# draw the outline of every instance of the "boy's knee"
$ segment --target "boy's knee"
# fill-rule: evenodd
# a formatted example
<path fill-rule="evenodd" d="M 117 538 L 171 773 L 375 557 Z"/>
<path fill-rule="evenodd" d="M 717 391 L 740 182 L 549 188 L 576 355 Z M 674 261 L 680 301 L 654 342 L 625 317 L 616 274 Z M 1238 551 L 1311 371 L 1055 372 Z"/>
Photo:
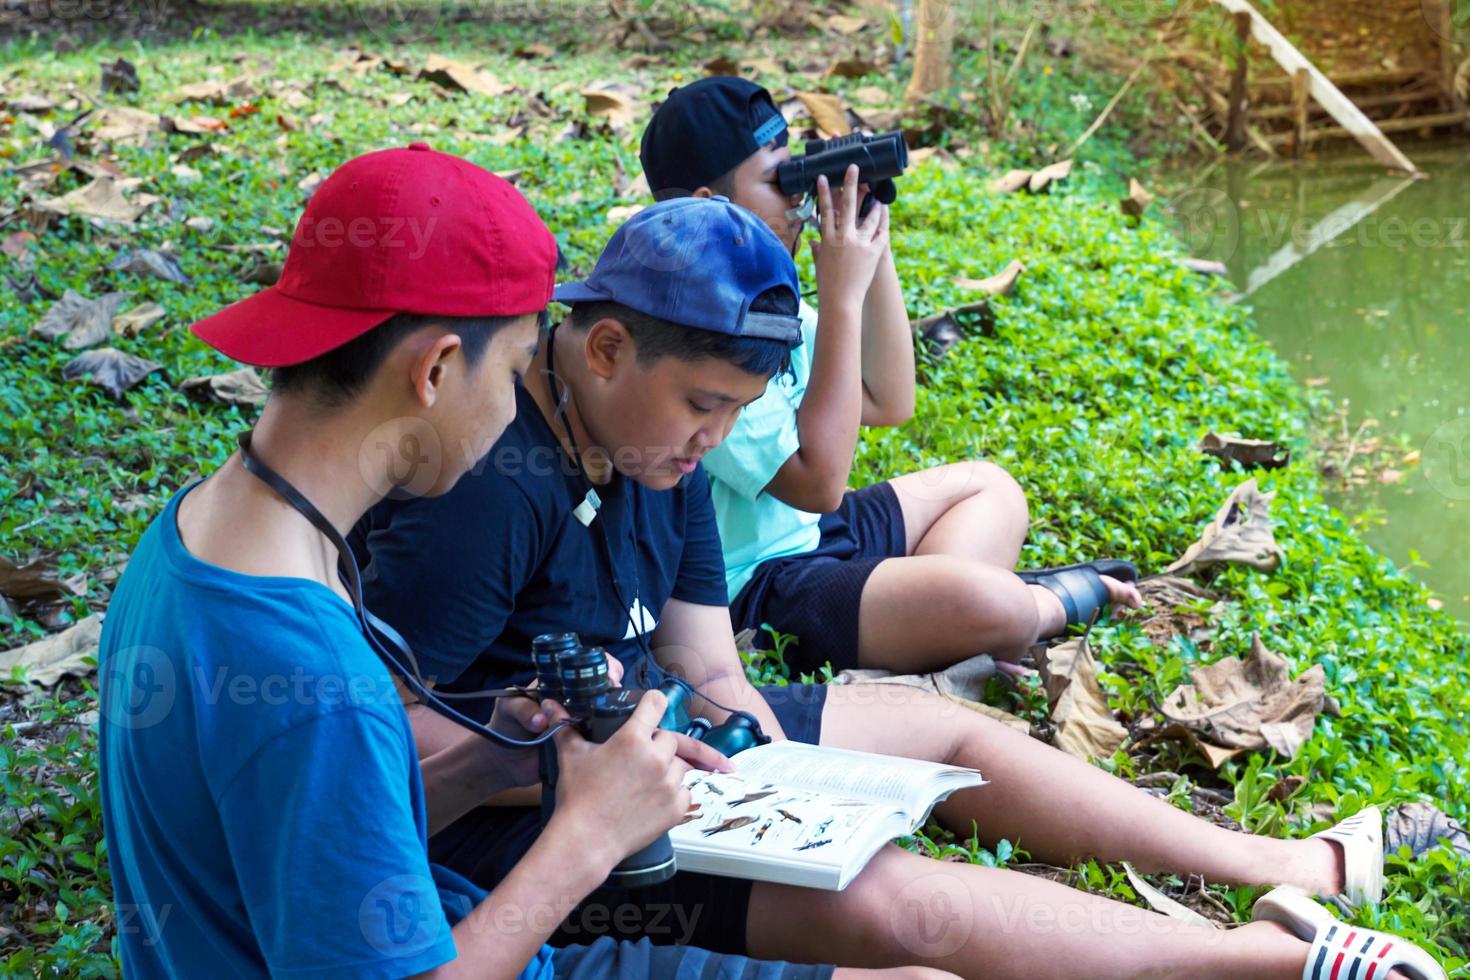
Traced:
<path fill-rule="evenodd" d="M 1029 524 L 1029 508 L 1024 491 L 1018 481 L 999 465 L 983 461 L 976 461 L 971 464 L 975 471 L 975 475 L 984 492 L 1004 501 L 1015 520 Z"/>

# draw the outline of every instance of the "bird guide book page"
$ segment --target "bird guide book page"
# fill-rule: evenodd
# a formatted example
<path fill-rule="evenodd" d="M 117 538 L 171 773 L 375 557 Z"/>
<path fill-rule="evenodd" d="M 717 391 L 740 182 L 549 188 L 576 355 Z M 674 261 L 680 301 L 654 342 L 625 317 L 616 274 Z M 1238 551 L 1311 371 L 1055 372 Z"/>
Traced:
<path fill-rule="evenodd" d="M 670 832 L 679 869 L 830 890 L 843 890 L 885 843 L 920 828 L 936 804 L 960 789 L 985 784 L 978 770 L 781 740 L 747 750 L 734 757 L 736 772 L 727 774 L 690 771 L 684 781 L 691 793 L 691 805 L 683 821 Z"/>

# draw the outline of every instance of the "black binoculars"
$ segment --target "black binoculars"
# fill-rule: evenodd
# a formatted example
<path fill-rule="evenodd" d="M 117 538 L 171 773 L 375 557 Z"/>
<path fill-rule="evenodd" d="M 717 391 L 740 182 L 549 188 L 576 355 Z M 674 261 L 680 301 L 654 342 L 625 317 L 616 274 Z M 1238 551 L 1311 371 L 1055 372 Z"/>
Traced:
<path fill-rule="evenodd" d="M 607 654 L 603 648 L 583 646 L 576 632 L 537 635 L 531 645 L 540 696 L 557 700 L 567 709 L 577 727 L 590 742 L 602 743 L 610 739 L 635 710 L 646 690 L 635 688 L 613 688 L 607 666 Z M 659 686 L 668 703 L 658 727 L 696 738 L 728 756 L 771 740 L 762 731 L 757 718 L 745 712 L 734 712 L 717 727 L 689 712 L 689 686 L 671 678 Z M 625 859 L 613 870 L 608 883 L 622 887 L 654 885 L 671 877 L 677 868 L 671 843 L 666 832 L 651 844 Z M 543 822 L 549 820 L 554 808 L 557 767 L 556 745 L 547 741 L 540 748 Z"/>
<path fill-rule="evenodd" d="M 875 200 L 887 205 L 896 200 L 897 190 L 893 180 L 904 172 L 908 162 L 908 152 L 901 130 L 873 135 L 856 133 L 827 140 L 806 141 L 804 154 L 778 166 L 775 174 L 782 193 L 789 195 L 814 195 L 818 177 L 825 175 L 830 185 L 840 186 L 849 166 L 856 164 L 859 169 L 858 181 L 869 185 L 870 190 L 861 203 L 859 219 L 866 217 Z"/>

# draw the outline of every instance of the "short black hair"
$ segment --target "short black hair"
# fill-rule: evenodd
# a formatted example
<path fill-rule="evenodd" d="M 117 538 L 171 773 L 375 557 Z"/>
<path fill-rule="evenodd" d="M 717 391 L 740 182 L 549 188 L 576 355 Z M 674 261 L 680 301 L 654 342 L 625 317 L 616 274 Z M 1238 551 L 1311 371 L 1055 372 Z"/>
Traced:
<path fill-rule="evenodd" d="M 269 372 L 273 392 L 309 395 L 319 407 L 329 410 L 339 408 L 350 402 L 378 370 L 395 347 L 410 335 L 429 325 L 438 325 L 460 337 L 464 356 L 470 366 L 477 364 L 498 331 L 520 317 L 513 316 L 462 318 L 406 313 L 399 313 L 351 341 L 303 363 L 274 368 Z"/>
<path fill-rule="evenodd" d="M 723 196 L 733 201 L 736 189 L 735 174 L 742 162 L 706 184 L 716 195 Z M 672 188 L 665 188 L 654 192 L 654 200 L 658 202 L 692 196 L 694 189 Z"/>
<path fill-rule="evenodd" d="M 566 323 L 575 329 L 586 330 L 603 318 L 619 320 L 635 342 L 638 362 L 646 368 L 668 355 L 687 362 L 713 358 L 726 361 L 751 374 L 768 378 L 790 370 L 790 349 L 786 343 L 775 339 L 733 336 L 680 325 L 644 314 L 614 301 L 597 301 L 574 304 Z M 800 301 L 793 291 L 784 287 L 774 287 L 758 295 L 751 303 L 749 311 L 797 316 Z"/>

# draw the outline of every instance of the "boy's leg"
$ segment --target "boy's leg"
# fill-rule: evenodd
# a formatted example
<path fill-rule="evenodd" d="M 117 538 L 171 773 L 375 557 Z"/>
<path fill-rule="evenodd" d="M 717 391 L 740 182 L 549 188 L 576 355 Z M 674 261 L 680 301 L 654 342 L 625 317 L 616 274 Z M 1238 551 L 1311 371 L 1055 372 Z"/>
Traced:
<path fill-rule="evenodd" d="M 750 955 L 796 959 L 835 958 L 853 966 L 921 962 L 967 977 L 1075 978 L 1152 977 L 1270 978 L 1294 980 L 1302 975 L 1309 946 L 1275 925 L 1257 923 L 1226 931 L 1196 926 L 1017 872 L 933 861 L 888 845 L 844 892 L 832 892 L 756 883 L 747 924 Z"/>
<path fill-rule="evenodd" d="M 893 685 L 829 686 L 821 727 L 821 744 L 977 768 L 990 783 L 957 793 L 935 810 L 942 823 L 965 836 L 977 831 L 983 842 L 1005 838 L 1047 863 L 1067 865 L 1078 859 L 1129 860 L 1142 870 L 1201 874 L 1207 881 L 1259 885 L 1292 884 L 1314 894 L 1334 894 L 1342 889 L 1341 855 L 1337 846 L 1321 839 L 1285 840 L 1228 831 L 1178 809 L 1097 768 L 963 707 L 917 690 Z"/>
<path fill-rule="evenodd" d="M 1021 486 L 1001 467 L 985 462 L 974 461 L 941 465 L 888 480 L 898 498 L 905 527 L 908 555 L 942 554 L 965 558 L 1009 570 L 1015 567 L 1029 527 L 1029 510 Z"/>

